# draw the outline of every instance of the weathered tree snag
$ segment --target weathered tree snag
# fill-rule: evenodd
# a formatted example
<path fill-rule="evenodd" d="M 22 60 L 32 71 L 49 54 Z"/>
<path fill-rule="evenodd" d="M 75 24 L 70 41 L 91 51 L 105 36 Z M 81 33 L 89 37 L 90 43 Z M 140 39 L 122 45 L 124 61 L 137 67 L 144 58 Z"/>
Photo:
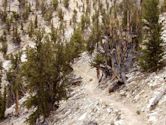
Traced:
<path fill-rule="evenodd" d="M 105 57 L 104 58 L 103 64 L 100 64 L 100 70 L 102 71 L 102 75 L 100 75 L 99 83 L 100 82 L 105 78 L 106 80 L 108 76 L 112 83 L 116 80 L 119 81 L 112 84 L 112 89 L 118 88 L 116 87 L 122 84 L 120 83 L 126 84 L 127 78 L 126 79 L 126 74 L 133 65 L 135 58 L 136 54 L 135 53 L 136 51 L 140 28 L 139 21 L 139 8 L 132 1 L 132 7 L 136 7 L 133 9 L 134 8 L 127 10 L 127 23 L 125 29 L 122 25 L 121 22 L 122 21 L 117 18 L 117 13 L 115 14 L 116 16 L 110 21 L 110 25 L 108 33 L 106 33 L 102 36 L 102 40 L 98 46 L 97 48 L 97 52 Z M 114 0 L 114 7 L 116 7 L 116 3 Z M 126 4 L 125 2 L 126 6 L 128 6 L 127 2 Z M 135 21 L 136 19 L 136 23 L 132 23 Z"/>
<path fill-rule="evenodd" d="M 100 70 L 98 65 L 96 68 L 97 77 L 99 80 L 100 74 Z"/>
<path fill-rule="evenodd" d="M 19 114 L 19 95 L 18 90 L 16 90 L 15 97 L 15 111 L 17 117 Z"/>
<path fill-rule="evenodd" d="M 166 88 L 164 88 L 160 93 L 153 98 L 152 97 L 152 101 L 151 99 L 150 102 L 148 106 L 149 110 L 153 110 L 157 107 L 156 106 L 162 98 L 166 93 Z"/>

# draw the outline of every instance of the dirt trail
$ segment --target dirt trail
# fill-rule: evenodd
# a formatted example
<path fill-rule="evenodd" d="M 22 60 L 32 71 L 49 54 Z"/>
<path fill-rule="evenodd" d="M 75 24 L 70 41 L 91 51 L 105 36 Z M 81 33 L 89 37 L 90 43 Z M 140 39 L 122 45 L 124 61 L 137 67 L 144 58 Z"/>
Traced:
<path fill-rule="evenodd" d="M 98 80 L 96 76 L 96 71 L 95 69 L 90 67 L 89 62 L 90 59 L 85 60 L 84 56 L 83 59 L 79 60 L 74 66 L 74 69 L 75 73 L 83 78 L 83 85 L 87 95 L 93 98 L 100 100 L 102 103 L 107 104 L 111 104 L 114 108 L 119 110 L 121 111 L 123 116 L 125 120 L 125 125 L 148 125 L 145 119 L 145 116 L 142 114 L 139 115 L 135 112 L 137 112 L 136 106 L 135 108 L 134 105 L 130 104 L 131 103 L 125 104 L 121 101 L 123 100 L 117 100 L 117 98 L 112 97 L 105 91 L 101 90 L 97 87 L 98 85 Z"/>

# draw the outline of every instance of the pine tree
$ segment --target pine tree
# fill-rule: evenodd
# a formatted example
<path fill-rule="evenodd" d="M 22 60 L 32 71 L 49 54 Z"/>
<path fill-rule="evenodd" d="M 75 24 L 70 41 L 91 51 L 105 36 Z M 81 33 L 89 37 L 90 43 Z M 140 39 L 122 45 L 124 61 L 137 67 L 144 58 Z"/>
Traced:
<path fill-rule="evenodd" d="M 122 9 L 123 15 L 122 25 L 124 29 L 129 30 L 130 23 L 132 18 L 131 17 L 133 9 L 134 4 L 133 0 L 124 0 L 122 3 L 122 7 L 123 11 Z M 134 9 L 136 7 L 135 5 Z"/>
<path fill-rule="evenodd" d="M 12 38 L 13 42 L 16 46 L 19 46 L 21 43 L 21 39 L 19 31 L 18 33 L 18 28 L 16 24 L 16 27 L 13 27 L 13 34 Z"/>
<path fill-rule="evenodd" d="M 52 8 L 48 8 L 50 9 L 45 10 L 44 16 L 44 20 L 50 22 L 52 18 L 53 11 Z"/>
<path fill-rule="evenodd" d="M 31 4 L 25 4 L 24 7 L 22 15 L 23 20 L 26 21 L 28 18 L 31 10 L 30 5 Z"/>
<path fill-rule="evenodd" d="M 0 91 L 1 89 L 0 94 L 0 120 L 4 119 L 5 117 L 6 103 L 6 87 L 4 87 L 2 88 L 1 84 L 0 85 Z M 2 61 L 0 64 L 0 72 L 1 70 L 0 77 L 0 83 L 2 82 Z"/>
<path fill-rule="evenodd" d="M 69 6 L 69 0 L 63 0 L 64 4 L 64 5 L 67 9 Z"/>
<path fill-rule="evenodd" d="M 88 40 L 87 41 L 87 47 L 86 45 L 87 51 L 90 53 L 88 54 L 92 54 L 95 49 L 97 48 L 98 50 L 99 44 L 100 43 L 102 39 L 102 33 L 103 35 L 102 31 L 103 33 L 101 25 L 99 23 L 98 14 L 95 14 L 93 18 L 94 18 L 94 20 L 91 34 L 90 35 Z M 96 17 L 96 21 L 95 19 Z"/>
<path fill-rule="evenodd" d="M 51 39 L 55 44 L 57 41 L 57 37 L 58 39 L 57 35 L 57 31 L 54 27 L 53 23 L 51 23 L 51 30 L 50 37 L 51 35 Z"/>
<path fill-rule="evenodd" d="M 92 67 L 96 68 L 97 76 L 98 80 L 99 79 L 100 73 L 100 69 L 99 69 L 102 63 L 103 65 L 104 63 L 106 58 L 104 57 L 105 56 L 99 53 L 97 53 L 97 54 L 94 59 L 93 59 L 91 63 L 91 67 Z"/>
<path fill-rule="evenodd" d="M 7 11 L 8 1 L 9 0 L 3 0 L 3 5 L 4 11 Z"/>
<path fill-rule="evenodd" d="M 81 30 L 84 31 L 90 24 L 90 17 L 89 19 L 88 15 L 82 15 L 81 20 Z"/>
<path fill-rule="evenodd" d="M 7 8 L 8 6 L 8 0 L 1 0 L 2 2 L 3 11 L 1 13 L 0 11 L 1 20 L 6 23 L 6 20 L 8 16 Z"/>
<path fill-rule="evenodd" d="M 0 120 L 4 119 L 5 117 L 6 103 L 6 87 L 5 87 L 3 92 L 3 94 L 1 90 L 0 95 Z M 2 91 L 2 88 L 1 89 Z"/>
<path fill-rule="evenodd" d="M 166 0 L 164 0 L 163 5 L 162 3 L 161 10 L 162 12 L 166 12 Z"/>
<path fill-rule="evenodd" d="M 143 39 L 144 49 L 142 49 L 142 53 L 143 53 L 141 57 L 140 58 L 140 64 L 143 70 L 148 71 L 155 71 L 161 66 L 163 54 L 163 49 L 162 45 L 163 41 L 161 38 L 162 24 L 159 23 L 159 10 L 158 6 L 159 2 L 158 0 L 144 0 L 143 3 L 143 8 L 142 13 L 143 11 L 142 18 L 144 19 L 143 26 Z"/>
<path fill-rule="evenodd" d="M 46 1 L 39 1 L 40 5 L 39 7 L 40 7 L 42 14 L 43 18 L 45 14 L 46 13 L 48 4 L 47 5 Z"/>
<path fill-rule="evenodd" d="M 68 8 L 69 6 L 69 0 L 63 0 L 65 8 Z"/>
<path fill-rule="evenodd" d="M 6 33 L 5 31 L 2 36 L 0 38 L 0 42 L 2 43 L 2 47 L 1 50 L 4 56 L 5 56 L 7 52 L 7 46 L 8 48 L 7 44 L 7 40 Z"/>
<path fill-rule="evenodd" d="M 15 104 L 15 113 L 17 117 L 19 114 L 19 100 L 21 92 L 20 93 L 22 86 L 22 82 L 21 71 L 20 67 L 21 57 L 21 53 L 15 55 L 11 55 L 10 57 L 12 64 L 12 66 L 10 70 L 7 73 L 7 81 L 9 82 L 8 89 L 11 90 L 10 92 L 15 94 L 12 96 L 14 96 Z"/>
<path fill-rule="evenodd" d="M 31 20 L 28 26 L 28 33 L 29 37 L 32 37 L 33 36 L 35 31 L 34 26 L 34 24 L 32 20 Z"/>
<path fill-rule="evenodd" d="M 63 21 L 64 17 L 63 11 L 60 7 L 60 9 L 58 9 L 58 16 L 61 22 Z"/>
<path fill-rule="evenodd" d="M 52 4 L 54 8 L 54 10 L 57 10 L 58 4 L 58 0 L 52 0 Z"/>
<path fill-rule="evenodd" d="M 71 47 L 68 48 L 70 52 L 71 58 L 72 59 L 79 57 L 79 56 L 83 51 L 84 49 L 85 51 L 85 41 L 82 35 L 82 32 L 80 27 L 79 27 L 76 29 L 75 30 L 71 38 L 69 46 Z"/>
<path fill-rule="evenodd" d="M 35 106 L 36 110 L 31 114 L 27 120 L 28 121 L 30 125 L 34 125 L 35 124 L 37 119 L 42 115 L 44 119 L 49 116 L 50 112 L 51 111 L 55 109 L 55 105 L 57 108 L 59 105 L 59 101 L 63 99 L 66 99 L 68 90 L 67 84 L 68 82 L 68 77 L 67 79 L 68 74 L 72 71 L 69 61 L 67 58 L 67 54 L 65 48 L 62 44 L 52 41 L 50 41 L 48 37 L 44 37 L 44 31 L 40 30 L 36 33 L 36 37 L 35 39 L 36 43 L 36 47 L 31 49 L 27 50 L 27 62 L 24 63 L 22 69 L 27 82 L 27 88 L 30 93 L 30 96 L 25 103 L 28 109 L 34 106 Z"/>
<path fill-rule="evenodd" d="M 77 23 L 77 10 L 75 8 L 73 12 L 72 23 L 73 21 L 73 25 L 75 28 L 75 24 Z"/>
<path fill-rule="evenodd" d="M 38 10 L 40 5 L 40 0 L 35 0 L 35 9 Z"/>

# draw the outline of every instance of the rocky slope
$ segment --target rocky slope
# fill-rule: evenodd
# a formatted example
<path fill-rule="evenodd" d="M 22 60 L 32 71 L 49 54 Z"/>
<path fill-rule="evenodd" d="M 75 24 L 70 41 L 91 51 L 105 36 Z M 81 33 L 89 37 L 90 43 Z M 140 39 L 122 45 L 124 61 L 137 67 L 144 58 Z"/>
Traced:
<path fill-rule="evenodd" d="M 156 97 L 160 95 L 165 88 L 165 68 L 159 72 L 145 75 L 139 72 L 138 70 L 132 71 L 128 74 L 129 80 L 128 78 L 128 83 L 115 93 L 109 94 L 107 88 L 101 90 L 98 85 L 98 80 L 96 76 L 96 70 L 90 67 L 89 63 L 92 57 L 90 57 L 84 52 L 81 57 L 73 66 L 74 72 L 78 77 L 82 77 L 82 81 L 81 85 L 74 88 L 70 98 L 66 101 L 62 101 L 60 107 L 57 111 L 51 113 L 50 117 L 47 120 L 46 124 L 51 125 L 111 125 L 165 125 L 166 115 L 166 96 L 163 95 L 156 106 L 152 111 L 150 108 L 151 104 L 156 98 Z M 28 111 L 24 108 L 22 108 L 22 112 L 20 117 L 11 117 L 0 124 L 1 125 L 23 125 L 26 118 L 32 111 Z M 8 113 L 12 111 L 12 108 L 7 110 Z M 107 84 L 111 84 L 108 81 Z M 23 101 L 23 99 L 19 102 Z"/>
<path fill-rule="evenodd" d="M 113 124 L 118 125 L 141 125 L 139 124 L 146 125 L 147 123 L 146 118 L 143 114 L 139 115 L 137 113 L 137 108 L 131 104 L 130 103 L 126 103 L 120 100 L 116 97 L 112 96 L 109 95 L 107 89 L 105 91 L 100 89 L 98 86 L 98 80 L 96 76 L 96 70 L 90 67 L 90 57 L 86 54 L 84 53 L 80 59 L 73 65 L 74 71 L 74 73 L 78 76 L 82 77 L 82 82 L 80 86 L 76 86 L 73 91 L 70 98 L 66 101 L 62 102 L 60 107 L 56 112 L 52 112 L 51 116 L 47 119 L 47 123 L 50 125 L 88 125 L 92 124 L 107 125 Z M 22 109 L 22 113 L 19 118 L 17 118 L 11 117 L 10 121 L 8 120 L 5 121 L 0 124 L 6 124 L 11 125 L 9 124 L 19 125 L 24 124 L 23 122 L 30 112 L 31 111 L 23 111 L 26 109 Z"/>
<path fill-rule="evenodd" d="M 59 110 L 52 115 L 54 117 L 50 117 L 49 120 L 50 125 L 56 124 L 61 125 L 70 125 L 68 124 L 75 125 L 89 125 L 93 124 L 104 125 L 108 125 L 112 124 L 119 125 L 117 124 L 124 125 L 134 125 L 147 124 L 146 121 L 145 117 L 137 115 L 136 112 L 136 108 L 131 106 L 130 103 L 126 104 L 114 97 L 109 95 L 108 91 L 99 89 L 98 84 L 98 80 L 96 76 L 96 70 L 90 67 L 89 63 L 90 59 L 90 57 L 86 56 L 88 55 L 84 53 L 79 61 L 73 66 L 75 74 L 82 77 L 83 78 L 81 86 L 75 88 L 73 95 L 67 102 L 63 103 Z"/>
<path fill-rule="evenodd" d="M 75 86 L 72 93 L 70 98 L 66 101 L 62 101 L 60 107 L 57 111 L 53 111 L 50 116 L 47 120 L 45 124 L 52 125 L 166 125 L 166 67 L 155 73 L 149 74 L 144 74 L 140 72 L 139 68 L 135 67 L 127 74 L 128 79 L 126 85 L 121 87 L 120 89 L 113 93 L 108 93 L 109 88 L 101 89 L 98 83 L 98 80 L 96 76 L 96 69 L 90 67 L 90 62 L 93 57 L 89 56 L 85 53 L 83 53 L 73 66 L 75 75 L 82 78 L 82 82 L 79 86 Z M 6 113 L 7 119 L 1 122 L 0 121 L 0 125 L 27 125 L 24 122 L 29 115 L 33 110 L 28 110 L 22 105 L 20 111 L 20 116 L 15 118 L 14 114 L 14 105 L 7 109 Z M 70 38 L 73 31 L 73 27 L 69 25 L 72 18 L 73 12 L 75 8 L 78 12 L 77 19 L 79 21 L 82 14 L 82 10 L 77 8 L 77 5 L 81 7 L 83 3 L 79 0 L 71 0 L 72 4 L 71 3 L 68 11 L 61 5 L 63 9 L 64 13 L 64 20 L 66 23 L 66 28 L 65 33 L 66 39 Z M 26 35 L 22 35 L 23 42 L 20 47 L 24 49 L 28 46 L 34 46 L 33 40 Z M 41 14 L 39 12 L 39 26 L 44 27 L 48 33 L 50 31 L 50 25 L 41 18 Z M 8 53 L 16 52 L 19 49 L 12 45 L 9 37 L 8 47 Z M 4 60 L 2 56 L 3 66 L 6 71 L 11 63 L 7 60 Z M 11 8 L 13 11 L 18 9 L 18 4 L 15 0 L 11 2 Z M 53 19 L 54 23 L 58 28 L 59 20 L 54 12 L 55 17 Z M 108 87 L 112 83 L 109 81 L 102 81 L 103 86 L 108 85 Z M 164 30 L 162 35 L 164 40 L 166 40 L 166 30 Z M 28 95 L 20 100 L 20 104 L 23 103 Z M 160 17 L 164 20 L 166 16 L 165 14 Z M 32 15 L 28 18 L 34 19 L 34 15 Z M 157 103 L 154 107 L 153 104 L 157 99 Z M 34 4 L 34 0 L 31 0 L 31 3 Z M 26 22 L 25 27 L 29 24 Z M 92 15 L 94 13 L 92 8 Z M 166 26 L 166 20 L 164 25 Z"/>

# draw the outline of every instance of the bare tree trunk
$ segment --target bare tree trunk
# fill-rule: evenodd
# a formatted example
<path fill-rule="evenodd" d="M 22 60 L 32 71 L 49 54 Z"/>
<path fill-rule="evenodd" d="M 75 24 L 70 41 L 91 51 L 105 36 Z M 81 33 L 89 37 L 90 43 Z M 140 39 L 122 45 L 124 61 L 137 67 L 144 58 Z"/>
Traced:
<path fill-rule="evenodd" d="M 15 111 L 17 117 L 19 114 L 19 97 L 18 90 L 16 90 L 15 95 Z"/>
<path fill-rule="evenodd" d="M 98 65 L 96 69 L 97 75 L 98 80 L 100 76 L 100 72 L 99 67 Z"/>

